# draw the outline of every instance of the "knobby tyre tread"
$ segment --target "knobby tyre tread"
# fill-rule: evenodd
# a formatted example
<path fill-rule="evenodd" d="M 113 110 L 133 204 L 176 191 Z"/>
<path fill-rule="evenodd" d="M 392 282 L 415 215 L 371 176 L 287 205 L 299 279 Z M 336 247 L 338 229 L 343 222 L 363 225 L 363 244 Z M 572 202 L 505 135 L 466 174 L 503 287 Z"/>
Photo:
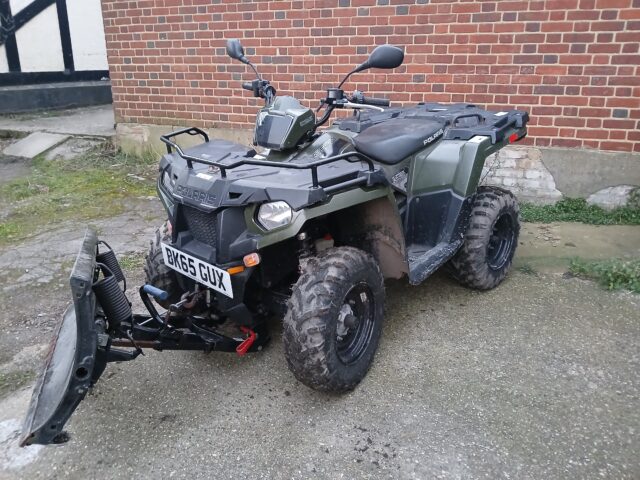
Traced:
<path fill-rule="evenodd" d="M 474 201 L 463 245 L 450 262 L 448 270 L 455 279 L 464 286 L 480 290 L 486 290 L 494 288 L 504 280 L 511 267 L 518 240 L 520 227 L 519 218 L 519 208 L 516 197 L 509 191 L 495 187 L 480 187 Z M 494 224 L 504 215 L 509 215 L 512 221 L 515 237 L 505 264 L 500 269 L 494 269 L 489 265 L 487 251 Z"/>
<path fill-rule="evenodd" d="M 372 256 L 361 250 L 351 247 L 340 247 L 327 250 L 307 261 L 299 278 L 293 288 L 284 320 L 283 339 L 285 354 L 289 367 L 299 381 L 316 390 L 331 392 L 344 392 L 354 389 L 368 371 L 376 351 L 382 327 L 384 307 L 384 281 L 378 265 Z M 373 295 L 374 323 L 371 338 L 362 356 L 354 363 L 346 365 L 339 358 L 336 347 L 337 339 L 336 329 L 340 310 L 346 295 L 353 286 L 365 282 Z"/>
<path fill-rule="evenodd" d="M 164 308 L 168 308 L 170 305 L 179 301 L 183 292 L 178 282 L 176 274 L 174 271 L 165 265 L 162 252 L 161 243 L 165 242 L 170 243 L 171 239 L 169 233 L 167 221 L 161 227 L 157 229 L 154 236 L 151 240 L 148 252 L 145 258 L 144 270 L 146 277 L 146 282 L 169 293 L 168 299 L 164 301 L 154 300 Z"/>

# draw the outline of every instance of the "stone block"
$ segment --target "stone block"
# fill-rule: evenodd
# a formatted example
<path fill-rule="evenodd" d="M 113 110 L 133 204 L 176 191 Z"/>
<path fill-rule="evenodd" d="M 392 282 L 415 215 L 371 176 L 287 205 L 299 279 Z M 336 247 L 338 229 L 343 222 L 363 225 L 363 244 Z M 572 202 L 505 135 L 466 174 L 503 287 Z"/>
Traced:
<path fill-rule="evenodd" d="M 31 159 L 41 154 L 63 142 L 70 136 L 66 135 L 42 132 L 35 132 L 5 148 L 3 152 L 4 155 Z"/>
<path fill-rule="evenodd" d="M 627 205 L 631 192 L 638 187 L 628 185 L 618 185 L 620 186 L 608 187 L 591 194 L 586 200 L 589 205 L 596 205 L 608 210 Z"/>

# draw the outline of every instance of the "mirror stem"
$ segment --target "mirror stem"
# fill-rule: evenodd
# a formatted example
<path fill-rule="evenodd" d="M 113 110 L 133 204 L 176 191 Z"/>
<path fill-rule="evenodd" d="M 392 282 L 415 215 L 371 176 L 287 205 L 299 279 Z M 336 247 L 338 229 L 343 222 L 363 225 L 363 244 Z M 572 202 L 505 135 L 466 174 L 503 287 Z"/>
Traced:
<path fill-rule="evenodd" d="M 340 89 L 342 86 L 350 76 L 358 71 L 359 70 L 355 69 L 347 74 L 338 86 L 337 88 Z"/>
<path fill-rule="evenodd" d="M 345 77 L 337 87 L 338 89 L 342 87 L 342 86 L 351 75 L 355 73 L 359 72 L 368 68 L 365 62 L 357 67 L 346 75 Z"/>
<path fill-rule="evenodd" d="M 245 63 L 251 67 L 256 75 L 256 76 L 258 80 L 262 80 L 257 70 L 251 62 L 245 58 Z"/>

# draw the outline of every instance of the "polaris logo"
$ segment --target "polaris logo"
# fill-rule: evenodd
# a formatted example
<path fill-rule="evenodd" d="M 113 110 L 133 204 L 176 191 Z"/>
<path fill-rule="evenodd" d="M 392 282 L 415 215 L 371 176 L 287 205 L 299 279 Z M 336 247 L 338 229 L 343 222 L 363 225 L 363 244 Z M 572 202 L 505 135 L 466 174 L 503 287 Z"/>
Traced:
<path fill-rule="evenodd" d="M 177 185 L 175 188 L 175 193 L 179 196 L 183 198 L 188 198 L 200 203 L 204 205 L 216 206 L 216 195 L 205 192 L 187 187 Z"/>
<path fill-rule="evenodd" d="M 443 135 L 444 131 L 442 128 L 435 133 L 424 140 L 422 144 L 427 145 L 431 143 Z"/>

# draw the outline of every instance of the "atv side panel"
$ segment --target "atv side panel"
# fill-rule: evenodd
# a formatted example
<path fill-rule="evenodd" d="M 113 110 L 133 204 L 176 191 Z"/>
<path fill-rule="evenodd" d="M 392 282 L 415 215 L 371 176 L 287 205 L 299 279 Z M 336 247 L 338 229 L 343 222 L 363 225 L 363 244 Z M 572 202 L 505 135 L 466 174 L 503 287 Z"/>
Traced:
<path fill-rule="evenodd" d="M 457 194 L 463 196 L 472 195 L 476 190 L 486 157 L 495 151 L 489 137 L 477 136 L 472 141 L 450 140 L 443 140 L 433 149 L 419 152 L 416 156 L 410 172 L 408 190 L 413 195 L 418 195 L 424 192 L 450 188 Z"/>

